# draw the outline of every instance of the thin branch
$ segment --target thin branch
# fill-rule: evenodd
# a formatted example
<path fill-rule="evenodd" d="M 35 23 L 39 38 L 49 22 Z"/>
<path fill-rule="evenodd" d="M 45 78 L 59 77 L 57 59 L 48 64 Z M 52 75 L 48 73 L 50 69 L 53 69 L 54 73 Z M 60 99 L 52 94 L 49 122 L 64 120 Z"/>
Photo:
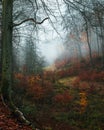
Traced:
<path fill-rule="evenodd" d="M 63 20 L 65 21 L 64 17 L 61 11 L 59 1 L 57 0 L 56 1 L 58 8 L 60 14 Z"/>
<path fill-rule="evenodd" d="M 26 22 L 31 21 L 35 23 L 36 24 L 42 24 L 45 20 L 50 19 L 48 17 L 44 19 L 40 22 L 39 22 L 32 18 L 29 18 L 24 20 L 19 23 L 15 24 L 16 23 L 13 23 L 13 27 L 19 26 L 20 25 Z"/>
<path fill-rule="evenodd" d="M 49 16 L 49 15 L 47 11 L 49 11 L 51 14 L 56 20 L 57 22 L 57 18 L 53 15 L 52 14 L 52 13 L 48 8 L 43 0 L 41 0 L 41 2 L 43 6 L 44 10 L 46 14 L 49 18 L 49 22 L 52 26 L 53 28 L 60 37 L 62 39 L 63 39 L 60 33 L 59 33 L 54 25 L 54 24 Z"/>

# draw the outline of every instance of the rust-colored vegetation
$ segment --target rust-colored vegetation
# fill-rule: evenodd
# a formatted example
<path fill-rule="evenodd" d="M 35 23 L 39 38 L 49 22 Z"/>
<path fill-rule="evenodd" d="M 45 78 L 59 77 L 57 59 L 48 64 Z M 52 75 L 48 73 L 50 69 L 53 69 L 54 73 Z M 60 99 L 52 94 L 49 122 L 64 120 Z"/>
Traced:
<path fill-rule="evenodd" d="M 83 62 L 73 63 L 71 66 L 69 60 L 65 60 L 68 62 L 62 62 L 62 64 L 57 62 L 56 68 L 57 69 L 53 71 L 49 70 L 47 71 L 45 70 L 42 74 L 36 75 L 25 75 L 21 73 L 15 73 L 14 76 L 15 77 L 14 82 L 15 80 L 13 91 L 13 98 L 15 103 L 30 121 L 32 122 L 33 126 L 34 126 L 42 130 L 42 129 L 49 130 L 84 130 L 103 130 L 104 128 L 103 121 L 104 123 L 104 115 L 103 117 L 104 112 L 103 108 L 104 106 L 104 102 L 103 98 L 104 94 L 104 71 L 101 67 L 100 69 L 99 63 L 94 66 L 94 68 L 91 68 L 90 63 L 86 60 Z M 5 108 L 2 103 L 0 105 L 2 106 L 0 109 L 1 114 L 0 119 L 0 128 L 4 130 L 12 130 L 10 129 L 16 130 L 20 129 L 21 130 L 28 130 L 32 128 L 30 128 L 17 123 L 17 122 L 14 118 L 10 117 L 10 113 L 7 111 L 5 111 Z M 66 64 L 68 65 L 66 68 Z M 95 62 L 97 62 L 96 59 Z M 7 123 L 8 125 L 5 124 Z"/>
<path fill-rule="evenodd" d="M 45 72 L 41 75 L 35 75 L 37 76 L 32 75 L 28 76 L 29 75 L 24 75 L 21 73 L 15 73 L 15 86 L 14 88 L 16 92 L 15 95 L 15 101 L 18 106 L 33 123 L 34 124 L 38 127 L 38 126 L 45 129 L 60 130 L 64 129 L 68 130 L 72 129 L 77 130 L 77 129 L 82 130 L 92 130 L 99 129 L 103 130 L 103 110 L 103 102 L 104 87 L 103 89 L 104 81 L 104 71 L 99 67 L 99 63 L 94 66 L 92 69 L 89 62 L 86 58 L 86 60 L 82 62 L 76 62 L 66 67 L 66 63 L 67 65 L 70 63 L 69 60 L 62 61 L 62 63 L 56 62 L 56 70 L 52 71 L 51 70 L 43 71 Z M 64 79 L 64 83 L 65 82 L 65 78 L 72 78 L 70 82 L 66 84 L 59 82 Z M 62 128 L 59 127 L 62 122 Z M 66 80 L 67 83 L 70 80 Z M 96 60 L 95 58 L 95 62 L 97 62 Z"/>

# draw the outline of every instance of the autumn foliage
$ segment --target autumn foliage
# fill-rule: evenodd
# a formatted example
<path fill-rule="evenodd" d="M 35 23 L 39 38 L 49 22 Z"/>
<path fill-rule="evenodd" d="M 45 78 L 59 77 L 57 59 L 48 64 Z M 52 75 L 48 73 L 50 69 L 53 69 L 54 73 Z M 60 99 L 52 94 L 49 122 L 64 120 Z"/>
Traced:
<path fill-rule="evenodd" d="M 63 121 L 61 123 L 63 122 L 63 126 L 74 126 L 75 124 L 75 130 L 79 129 L 79 127 L 77 126 L 86 127 L 82 125 L 86 125 L 87 130 L 91 129 L 90 128 L 90 127 L 94 130 L 94 123 L 99 122 L 99 124 L 96 128 L 103 128 L 102 123 L 102 110 L 103 112 L 101 105 L 102 100 L 102 96 L 104 93 L 103 85 L 104 81 L 104 71 L 99 68 L 99 63 L 93 68 L 92 69 L 88 61 L 85 61 L 72 63 L 68 62 L 71 61 L 66 59 L 62 62 L 58 62 L 60 61 L 55 62 L 56 68 L 55 70 L 44 70 L 43 74 L 35 75 L 25 75 L 21 73 L 16 73 L 14 74 L 15 78 L 15 86 L 14 88 L 16 89 L 15 98 L 17 97 L 16 102 L 29 117 L 34 123 L 34 118 L 36 117 L 42 122 L 42 126 L 47 126 L 46 129 L 50 129 L 59 130 L 57 129 L 61 127 L 57 125 L 57 122 Z M 64 81 L 69 83 L 60 82 L 61 80 L 66 80 Z M 97 120 L 98 117 L 101 120 Z M 66 125 L 67 121 L 69 123 Z M 96 121 L 95 118 L 95 114 L 96 116 Z M 28 106 L 30 105 L 31 107 Z M 89 123 L 91 122 L 92 124 Z"/>
<path fill-rule="evenodd" d="M 69 92 L 66 91 L 62 93 L 56 95 L 53 99 L 56 103 L 58 103 L 62 105 L 66 105 L 70 103 L 71 102 L 73 97 L 71 95 Z"/>

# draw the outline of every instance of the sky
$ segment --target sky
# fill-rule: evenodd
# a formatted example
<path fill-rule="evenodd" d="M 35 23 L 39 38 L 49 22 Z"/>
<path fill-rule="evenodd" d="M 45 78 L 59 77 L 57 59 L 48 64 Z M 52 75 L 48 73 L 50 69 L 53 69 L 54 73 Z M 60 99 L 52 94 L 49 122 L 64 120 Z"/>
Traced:
<path fill-rule="evenodd" d="M 50 64 L 52 64 L 58 56 L 62 53 L 63 49 L 64 48 L 62 43 L 61 42 L 63 41 L 59 40 L 61 41 L 57 40 L 50 40 L 49 43 L 44 42 L 42 43 L 41 43 L 40 47 L 39 47 L 42 54 L 45 58 L 46 61 Z"/>
<path fill-rule="evenodd" d="M 41 52 L 42 55 L 44 56 L 48 63 L 52 64 L 57 57 L 61 54 L 64 49 L 63 42 L 64 44 L 64 41 L 65 33 L 61 24 L 62 17 L 61 19 L 60 16 L 60 12 L 61 10 L 61 13 L 64 13 L 64 9 L 63 5 L 61 6 L 60 7 L 60 11 L 59 12 L 59 8 L 58 8 L 55 10 L 57 13 L 56 17 L 58 21 L 57 23 L 54 18 L 54 17 L 51 16 L 52 21 L 54 24 L 55 25 L 51 25 L 48 20 L 45 21 L 42 25 L 42 26 L 45 30 L 45 32 L 40 30 L 39 33 L 39 38 L 41 42 L 39 44 L 39 48 Z M 60 1 L 62 4 L 61 0 L 57 0 Z"/>
<path fill-rule="evenodd" d="M 61 27 L 62 26 L 57 26 L 56 29 L 59 33 L 58 35 L 57 32 L 50 26 L 48 22 L 44 23 L 43 25 L 47 33 L 41 32 L 40 31 L 40 36 L 39 34 L 41 42 L 39 42 L 39 47 L 41 54 L 45 57 L 46 61 L 50 64 L 52 64 L 57 57 L 62 53 L 64 47 L 63 45 L 63 41 L 62 36 L 64 32 Z M 47 30 L 50 28 L 50 31 Z"/>

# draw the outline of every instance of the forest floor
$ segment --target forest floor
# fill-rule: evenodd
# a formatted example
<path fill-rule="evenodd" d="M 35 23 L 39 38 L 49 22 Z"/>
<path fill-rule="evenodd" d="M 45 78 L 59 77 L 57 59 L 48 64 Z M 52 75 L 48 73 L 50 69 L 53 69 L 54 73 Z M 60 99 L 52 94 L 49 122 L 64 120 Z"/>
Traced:
<path fill-rule="evenodd" d="M 0 97 L 0 130 L 32 130 L 32 128 L 28 126 L 22 124 L 17 121 L 16 118 L 12 117 L 9 110 L 3 103 Z M 57 126 L 54 126 L 59 128 L 57 129 L 64 130 L 62 129 L 67 130 L 75 130 L 73 129 L 66 124 L 60 123 L 56 125 L 54 121 L 53 123 L 51 120 L 52 125 L 53 124 Z M 34 129 L 37 130 L 39 129 Z M 47 128 L 48 130 L 48 127 Z"/>
<path fill-rule="evenodd" d="M 12 100 L 18 108 L 23 112 L 25 116 L 28 120 L 32 122 L 32 126 L 34 126 L 39 129 L 39 130 L 104 130 L 104 108 L 104 68 L 102 68 L 98 61 L 93 69 L 89 64 L 90 63 L 83 63 L 75 64 L 59 68 L 56 71 L 50 70 L 49 71 L 50 67 L 48 67 L 48 71 L 45 70 L 43 75 L 39 77 L 39 75 L 33 76 L 35 75 L 25 75 L 21 73 L 16 73 L 14 74 L 15 78 L 15 84 L 13 90 L 13 97 L 16 97 Z M 0 101 L 0 130 L 32 130 L 32 128 L 28 126 L 25 126 L 17 121 L 13 116 L 11 116 L 10 112 L 6 106 L 2 103 L 1 98 Z M 37 128 L 33 130 L 38 130 Z"/>
<path fill-rule="evenodd" d="M 31 130 L 33 129 L 28 126 L 26 126 L 24 125 L 19 123 L 16 119 L 17 118 L 13 118 L 11 115 L 9 109 L 8 111 L 8 107 L 7 109 L 5 105 L 4 107 L 4 103 L 3 105 L 2 101 L 0 97 L 0 130 Z"/>

